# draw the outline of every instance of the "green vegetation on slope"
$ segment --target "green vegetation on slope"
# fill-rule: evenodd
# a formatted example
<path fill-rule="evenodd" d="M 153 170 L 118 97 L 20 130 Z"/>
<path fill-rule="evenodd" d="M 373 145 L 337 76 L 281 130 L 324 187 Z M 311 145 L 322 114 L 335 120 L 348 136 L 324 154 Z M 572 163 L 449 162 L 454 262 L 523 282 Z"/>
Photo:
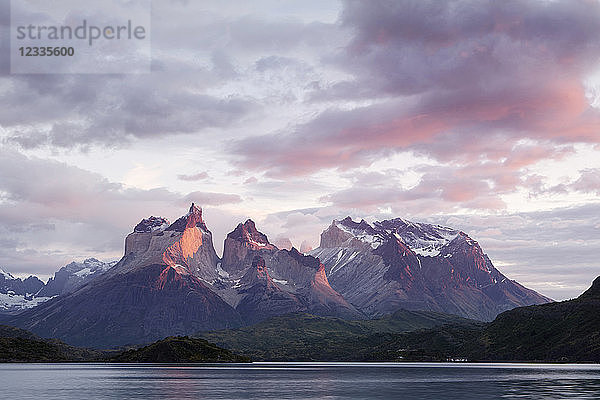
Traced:
<path fill-rule="evenodd" d="M 452 325 L 401 334 L 390 334 L 382 336 L 379 342 L 369 346 L 367 340 L 359 352 L 364 355 L 370 354 L 369 359 L 400 360 L 444 360 L 452 358 L 466 358 L 470 360 L 511 361 L 576 362 L 600 362 L 600 276 L 594 282 L 591 288 L 577 299 L 561 302 L 517 308 L 500 314 L 492 323 L 468 326 Z"/>
<path fill-rule="evenodd" d="M 539 360 L 573 362 L 600 362 L 600 277 L 598 276 L 591 287 L 577 299 L 555 303 L 519 308 L 502 313 L 485 330 L 482 341 L 485 345 L 485 358 L 501 360 Z"/>
<path fill-rule="evenodd" d="M 481 340 L 482 333 L 487 323 L 474 323 L 472 324 L 457 324 L 440 326 L 428 329 L 398 334 L 385 334 L 377 338 L 370 337 L 363 341 L 357 349 L 360 359 L 366 361 L 422 361 L 479 360 L 483 348 Z"/>
<path fill-rule="evenodd" d="M 395 313 L 380 319 L 351 321 L 330 317 L 321 317 L 300 313 L 274 317 L 252 326 L 234 330 L 226 330 L 211 332 L 200 332 L 198 336 L 236 352 L 250 357 L 254 360 L 284 361 L 288 360 L 301 361 L 344 361 L 370 359 L 371 347 L 381 343 L 381 339 L 389 334 L 411 331 L 449 324 L 457 324 L 469 326 L 480 326 L 478 322 L 451 315 L 432 312 L 399 310 Z"/>
<path fill-rule="evenodd" d="M 0 362 L 56 362 L 79 361 L 94 361 L 101 360 L 104 355 L 100 352 L 68 345 L 58 340 L 52 339 L 44 339 L 26 330 L 4 325 L 0 325 Z"/>
<path fill-rule="evenodd" d="M 168 363 L 191 363 L 202 362 L 211 363 L 234 362 L 249 362 L 250 360 L 246 357 L 239 356 L 227 350 L 221 348 L 205 340 L 185 336 L 183 337 L 169 337 L 141 348 L 126 351 L 112 359 L 112 361 L 119 362 L 145 362 Z"/>

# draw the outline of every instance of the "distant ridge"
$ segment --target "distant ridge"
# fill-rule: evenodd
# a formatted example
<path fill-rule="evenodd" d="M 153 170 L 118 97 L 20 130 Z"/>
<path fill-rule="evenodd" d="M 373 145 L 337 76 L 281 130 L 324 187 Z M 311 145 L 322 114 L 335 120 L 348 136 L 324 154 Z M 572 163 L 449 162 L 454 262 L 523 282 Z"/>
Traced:
<path fill-rule="evenodd" d="M 250 218 L 238 225 L 225 238 L 223 258 L 218 258 L 213 245 L 212 234 L 204 220 L 201 208 L 192 203 L 186 214 L 171 222 L 164 217 L 151 216 L 138 222 L 126 238 L 124 256 L 113 266 L 91 259 L 79 264 L 70 264 L 59 271 L 52 282 L 58 296 L 29 310 L 1 319 L 12 325 L 27 329 L 43 337 L 57 338 L 70 344 L 100 348 L 148 343 L 169 336 L 184 336 L 200 331 L 236 328 L 256 323 L 271 317 L 296 312 L 355 320 L 381 317 L 401 309 L 454 314 L 471 319 L 492 320 L 498 313 L 518 306 L 548 302 L 547 298 L 507 278 L 498 271 L 476 241 L 463 232 L 435 225 L 409 222 L 400 218 L 370 223 L 363 220 L 356 222 L 349 217 L 334 222 L 322 233 L 320 246 L 306 254 L 293 248 L 278 249 Z"/>

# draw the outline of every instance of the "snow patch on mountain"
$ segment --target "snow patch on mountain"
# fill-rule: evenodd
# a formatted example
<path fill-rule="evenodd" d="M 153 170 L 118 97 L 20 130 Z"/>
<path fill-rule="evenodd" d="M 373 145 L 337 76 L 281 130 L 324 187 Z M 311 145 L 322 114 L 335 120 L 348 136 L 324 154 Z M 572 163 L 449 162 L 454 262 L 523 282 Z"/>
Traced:
<path fill-rule="evenodd" d="M 420 223 L 415 223 L 397 218 L 398 222 L 391 231 L 396 238 L 405 244 L 416 254 L 423 257 L 435 257 L 439 255 L 442 249 L 458 236 L 459 232 L 453 229 L 437 225 L 433 225 Z M 384 220 L 381 225 L 387 224 Z"/>
<path fill-rule="evenodd" d="M 78 276 L 79 277 L 83 277 L 87 276 L 92 273 L 91 269 L 89 268 L 84 268 L 74 273 L 74 275 Z"/>
<path fill-rule="evenodd" d="M 31 308 L 36 306 L 53 298 L 51 297 L 33 297 L 33 294 L 23 295 L 18 295 L 13 292 L 6 293 L 0 293 L 0 310 L 8 312 L 13 312 Z"/>
<path fill-rule="evenodd" d="M 372 249 L 377 249 L 386 239 L 380 234 L 376 233 L 368 232 L 364 229 L 360 228 L 353 228 L 343 223 L 343 221 L 334 221 L 335 225 L 340 229 L 345 232 L 351 234 L 355 238 L 366 244 L 370 245 Z"/>
<path fill-rule="evenodd" d="M 392 235 L 410 248 L 415 254 L 426 257 L 434 257 L 439 255 L 443 247 L 447 245 L 458 236 L 459 231 L 449 228 L 441 226 L 422 223 L 415 223 L 399 218 L 383 221 L 374 222 L 372 225 L 363 220 L 359 223 L 354 222 L 351 218 L 347 218 L 341 221 L 334 221 L 334 225 L 341 230 L 349 234 L 356 239 L 367 244 L 374 250 L 380 247 Z"/>
<path fill-rule="evenodd" d="M 2 269 L 0 269 L 0 276 L 2 276 L 7 280 L 15 280 L 16 278 L 14 276 L 7 272 Z"/>
<path fill-rule="evenodd" d="M 217 262 L 216 268 L 218 275 L 223 278 L 230 278 L 230 274 L 222 269 L 220 261 L 218 264 Z"/>

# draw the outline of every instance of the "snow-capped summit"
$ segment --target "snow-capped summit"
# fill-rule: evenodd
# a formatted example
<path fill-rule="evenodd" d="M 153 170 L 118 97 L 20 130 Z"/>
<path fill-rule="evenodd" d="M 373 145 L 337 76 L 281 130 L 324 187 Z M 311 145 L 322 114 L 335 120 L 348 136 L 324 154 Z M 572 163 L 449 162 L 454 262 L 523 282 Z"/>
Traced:
<path fill-rule="evenodd" d="M 542 303 L 550 300 L 508 279 L 498 271 L 476 241 L 463 232 L 450 228 L 432 224 L 412 222 L 399 218 L 369 223 L 364 220 L 357 222 L 348 217 L 340 221 L 335 220 L 321 235 L 321 245 L 309 254 L 321 259 L 332 287 L 360 310 L 370 315 L 381 315 L 402 308 L 435 310 L 483 320 L 491 320 L 500 312 L 518 306 Z"/>
<path fill-rule="evenodd" d="M 361 243 L 375 249 L 379 246 L 386 240 L 382 233 L 377 231 L 367 222 L 363 218 L 359 223 L 355 222 L 349 216 L 341 220 L 334 220 L 330 226 L 321 234 L 321 247 L 362 247 Z"/>
<path fill-rule="evenodd" d="M 39 296 L 52 297 L 72 292 L 108 271 L 112 267 L 116 264 L 116 261 L 106 262 L 101 261 L 95 258 L 88 258 L 81 262 L 72 262 L 63 267 L 55 273 L 53 277 L 49 279 L 47 284 L 39 291 Z"/>
<path fill-rule="evenodd" d="M 373 223 L 376 230 L 384 231 L 392 234 L 404 243 L 414 252 L 419 255 L 433 257 L 440 254 L 440 250 L 458 236 L 459 231 L 442 226 L 423 223 L 415 223 L 398 218 Z"/>
<path fill-rule="evenodd" d="M 30 276 L 25 279 L 17 278 L 7 271 L 0 269 L 0 313 L 8 313 L 18 311 L 35 306 L 39 303 L 48 300 L 48 298 L 35 298 L 44 284 L 40 279 L 34 276 Z"/>
<path fill-rule="evenodd" d="M 398 218 L 370 223 L 364 220 L 355 221 L 349 217 L 334 221 L 321 235 L 320 246 L 306 254 L 295 249 L 278 249 L 249 219 L 238 225 L 226 236 L 222 260 L 217 256 L 200 208 L 193 203 L 187 213 L 166 227 L 168 221 L 159 217 L 146 218 L 125 239 L 125 255 L 114 267 L 75 290 L 8 319 L 16 326 L 32 330 L 37 334 L 56 337 L 78 345 L 117 346 L 151 341 L 164 336 L 235 327 L 255 323 L 270 316 L 298 312 L 354 319 L 377 317 L 402 309 L 437 311 L 490 321 L 499 313 L 518 306 L 543 303 L 549 299 L 510 280 L 497 270 L 477 242 L 463 232 L 442 226 L 408 221 Z M 81 266 L 69 265 L 62 271 L 73 279 L 91 276 L 98 261 L 89 258 Z"/>
<path fill-rule="evenodd" d="M 6 280 L 12 280 L 17 279 L 9 273 L 0 268 L 0 277 L 2 277 Z"/>
<path fill-rule="evenodd" d="M 363 219 L 358 223 L 353 221 L 351 217 L 347 217 L 340 221 L 334 220 L 328 229 L 321 236 L 321 247 L 351 247 L 361 243 L 368 245 L 374 250 L 393 237 L 401 241 L 410 248 L 413 252 L 422 256 L 438 256 L 441 249 L 458 236 L 459 231 L 445 227 L 423 223 L 415 223 L 398 218 L 390 220 L 376 221 L 372 225 Z"/>
<path fill-rule="evenodd" d="M 171 224 L 166 218 L 160 217 L 150 216 L 149 218 L 143 219 L 134 227 L 134 232 L 152 232 L 160 230 L 164 230 Z"/>

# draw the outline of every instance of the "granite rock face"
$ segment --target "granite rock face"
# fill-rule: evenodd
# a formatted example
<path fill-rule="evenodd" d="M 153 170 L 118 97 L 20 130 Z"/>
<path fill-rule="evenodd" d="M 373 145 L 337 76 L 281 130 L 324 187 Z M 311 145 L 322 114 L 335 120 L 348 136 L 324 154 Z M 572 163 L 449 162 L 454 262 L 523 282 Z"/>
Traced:
<path fill-rule="evenodd" d="M 269 274 L 268 269 L 263 258 L 259 256 L 255 256 L 251 267 L 247 269 L 240 281 L 238 293 L 241 297 L 236 309 L 244 318 L 247 323 L 252 324 L 270 317 L 289 313 L 307 311 L 306 307 L 296 295 L 292 293 L 281 289 L 273 280 Z"/>
<path fill-rule="evenodd" d="M 187 335 L 198 331 L 237 327 L 243 324 L 242 316 L 212 290 L 207 280 L 217 276 L 216 267 L 218 258 L 212 245 L 212 237 L 202 219 L 201 209 L 192 204 L 188 213 L 171 225 L 161 224 L 155 229 L 147 229 L 145 224 L 140 225 L 126 238 L 126 254 L 114 267 L 92 282 L 70 293 L 58 297 L 12 318 L 9 323 L 27 328 L 41 336 L 58 338 L 68 343 L 85 346 L 106 347 L 145 343 L 171 335 Z"/>
<path fill-rule="evenodd" d="M 330 315 L 347 318 L 363 318 L 363 314 L 358 311 L 330 286 L 326 276 L 324 266 L 314 257 L 301 254 L 294 247 L 290 250 L 279 249 L 268 241 L 267 236 L 257 230 L 253 221 L 249 220 L 237 226 L 235 230 L 228 234 L 224 244 L 223 271 L 218 293 L 240 312 L 247 322 L 256 322 L 271 316 L 300 311 L 305 311 L 318 315 Z M 250 281 L 248 277 L 264 276 L 260 284 Z"/>
<path fill-rule="evenodd" d="M 223 270 L 232 275 L 236 275 L 250 267 L 254 259 L 255 255 L 264 254 L 267 256 L 278 249 L 268 241 L 267 236 L 257 230 L 255 224 L 252 220 L 249 219 L 245 222 L 240 224 L 231 232 L 227 236 L 224 243 L 223 259 L 221 266 Z"/>

